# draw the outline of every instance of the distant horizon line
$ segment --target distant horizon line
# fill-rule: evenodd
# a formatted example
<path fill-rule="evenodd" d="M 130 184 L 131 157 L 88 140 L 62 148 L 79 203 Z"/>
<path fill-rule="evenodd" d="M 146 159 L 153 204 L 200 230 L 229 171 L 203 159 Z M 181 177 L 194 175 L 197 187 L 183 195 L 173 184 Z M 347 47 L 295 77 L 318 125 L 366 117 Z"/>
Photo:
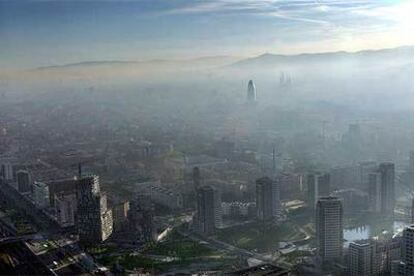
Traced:
<path fill-rule="evenodd" d="M 351 54 L 355 54 L 369 52 L 376 52 L 414 47 L 414 44 L 404 45 L 393 47 L 380 48 L 372 49 L 365 49 L 352 51 L 344 50 L 331 51 L 311 52 L 306 52 L 291 54 L 281 54 L 269 52 L 265 52 L 261 54 L 257 54 L 252 56 L 228 55 L 223 54 L 213 55 L 208 55 L 191 58 L 170 58 L 172 59 L 164 58 L 141 59 L 137 60 L 133 59 L 126 60 L 120 59 L 104 60 L 86 60 L 82 61 L 65 63 L 33 67 L 22 68 L 23 71 L 28 71 L 49 69 L 82 65 L 92 65 L 116 63 L 121 64 L 136 63 L 153 63 L 157 62 L 161 63 L 166 62 L 190 62 L 221 58 L 228 58 L 241 59 L 235 62 L 241 61 L 245 59 L 250 59 L 268 55 L 275 56 L 292 57 L 306 55 L 312 55 L 335 54 L 340 53 Z"/>

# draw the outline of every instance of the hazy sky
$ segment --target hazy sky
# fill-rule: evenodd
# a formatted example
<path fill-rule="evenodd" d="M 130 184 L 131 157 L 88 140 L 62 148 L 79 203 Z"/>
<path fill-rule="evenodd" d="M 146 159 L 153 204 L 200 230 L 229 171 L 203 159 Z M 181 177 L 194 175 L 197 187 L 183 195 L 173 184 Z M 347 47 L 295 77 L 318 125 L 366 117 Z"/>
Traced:
<path fill-rule="evenodd" d="M 203 1 L 199 0 L 147 0 L 125 1 L 120 0 L 90 1 L 0 0 L 0 68 L 22 68 L 96 60 L 144 60 L 158 58 L 188 58 L 217 55 L 252 56 L 266 52 L 291 54 L 292 53 L 382 48 L 414 44 L 414 1 L 358 0 L 222 0 Z"/>

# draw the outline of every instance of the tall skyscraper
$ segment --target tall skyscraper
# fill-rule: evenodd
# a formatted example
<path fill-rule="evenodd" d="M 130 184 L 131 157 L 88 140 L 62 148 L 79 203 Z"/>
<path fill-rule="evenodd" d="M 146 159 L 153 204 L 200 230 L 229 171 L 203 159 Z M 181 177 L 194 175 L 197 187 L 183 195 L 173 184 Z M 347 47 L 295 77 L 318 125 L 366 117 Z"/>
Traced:
<path fill-rule="evenodd" d="M 369 207 L 369 211 L 377 213 L 381 213 L 385 215 L 393 215 L 394 211 L 395 203 L 395 171 L 393 163 L 380 163 L 378 170 L 373 170 L 368 176 L 368 187 Z"/>
<path fill-rule="evenodd" d="M 374 172 L 369 174 L 368 179 L 368 191 L 369 211 L 372 212 L 377 213 L 381 212 L 381 177 L 380 173 L 376 172 Z"/>
<path fill-rule="evenodd" d="M 278 179 L 277 180 L 276 160 L 276 152 L 274 147 L 272 157 L 273 161 L 272 168 L 272 175 L 273 173 L 272 182 L 272 213 L 273 217 L 277 218 L 280 216 L 282 209 L 281 211 L 280 194 L 280 183 Z"/>
<path fill-rule="evenodd" d="M 343 235 L 343 210 L 341 201 L 336 197 L 320 197 L 317 203 L 316 210 L 316 233 L 318 252 L 319 255 L 324 262 L 338 259 L 342 257 Z"/>
<path fill-rule="evenodd" d="M 54 205 L 56 213 L 57 221 L 61 227 L 70 227 L 76 225 L 75 215 L 77 212 L 77 203 L 76 194 L 72 192 L 61 191 L 61 192 L 54 194 Z"/>
<path fill-rule="evenodd" d="M 55 195 L 61 193 L 61 192 L 70 193 L 74 194 L 76 199 L 76 197 L 79 184 L 79 183 L 78 179 L 71 178 L 69 179 L 63 179 L 61 180 L 48 182 L 49 193 L 50 205 L 54 207 L 55 201 Z"/>
<path fill-rule="evenodd" d="M 411 152 L 410 150 L 409 157 L 408 172 L 412 175 L 414 175 L 414 150 L 412 150 Z"/>
<path fill-rule="evenodd" d="M 197 166 L 193 168 L 192 175 L 194 188 L 197 189 L 199 186 L 200 188 L 201 182 L 201 173 L 199 167 L 197 167 Z"/>
<path fill-rule="evenodd" d="M 330 175 L 327 173 L 322 174 L 318 175 L 317 179 L 319 188 L 319 196 L 329 196 L 330 194 Z"/>
<path fill-rule="evenodd" d="M 375 275 L 376 267 L 376 250 L 375 243 L 371 242 L 368 240 L 359 241 L 351 242 L 349 246 L 349 276 L 368 276 Z"/>
<path fill-rule="evenodd" d="M 308 206 L 313 209 L 315 208 L 319 194 L 318 187 L 315 175 L 313 174 L 309 174 L 307 177 L 307 188 L 308 202 Z"/>
<path fill-rule="evenodd" d="M 388 215 L 393 215 L 394 211 L 395 203 L 395 169 L 393 163 L 381 163 L 379 167 L 379 171 L 381 176 L 381 212 Z"/>
<path fill-rule="evenodd" d="M 359 170 L 360 186 L 363 189 L 369 186 L 369 175 L 378 171 L 378 164 L 375 162 L 371 161 L 367 161 L 365 162 L 361 162 L 359 165 Z"/>
<path fill-rule="evenodd" d="M 250 103 L 255 103 L 257 99 L 257 94 L 255 85 L 253 81 L 251 80 L 250 79 L 248 83 L 247 96 L 247 101 Z"/>
<path fill-rule="evenodd" d="M 90 243 L 105 241 L 111 234 L 113 229 L 112 212 L 111 210 L 107 209 L 107 204 L 106 195 L 101 195 L 98 176 L 87 176 L 79 178 L 78 192 L 77 201 L 78 199 L 77 212 L 77 224 L 79 232 L 79 238 L 82 243 Z"/>
<path fill-rule="evenodd" d="M 112 209 L 108 209 L 107 199 L 107 195 L 105 194 L 100 194 L 99 206 L 100 210 L 100 232 L 101 236 L 100 237 L 102 241 L 104 241 L 110 237 L 113 232 L 113 220 Z"/>
<path fill-rule="evenodd" d="M 20 193 L 24 193 L 31 192 L 31 181 L 29 172 L 25 170 L 19 170 L 16 175 L 17 179 L 17 184 L 18 190 Z"/>
<path fill-rule="evenodd" d="M 403 275 L 414 275 L 414 225 L 413 225 L 406 227 L 403 232 L 402 258 L 404 263 L 405 270 L 405 274 Z"/>
<path fill-rule="evenodd" d="M 42 182 L 37 182 L 35 181 L 33 185 L 33 198 L 37 207 L 40 208 L 45 208 L 49 206 L 50 206 L 49 194 L 48 185 Z"/>
<path fill-rule="evenodd" d="M 411 223 L 414 224 L 414 198 L 412 199 L 411 214 Z"/>
<path fill-rule="evenodd" d="M 120 232 L 126 229 L 128 225 L 128 213 L 130 209 L 130 202 L 128 201 L 125 201 L 121 202 L 117 202 L 116 204 L 112 205 L 112 210 L 114 226 L 114 232 Z"/>
<path fill-rule="evenodd" d="M 314 174 L 309 174 L 307 178 L 308 196 L 308 205 L 312 208 L 314 208 L 316 204 L 319 197 L 324 196 L 329 196 L 330 194 L 330 175 L 327 173 L 322 174 L 318 173 Z"/>
<path fill-rule="evenodd" d="M 385 265 L 383 270 L 387 273 L 391 272 L 392 268 L 392 264 L 394 261 L 401 260 L 402 256 L 403 238 L 401 237 L 395 237 L 390 239 L 384 243 L 382 245 L 386 247 L 380 248 L 383 250 L 384 248 L 386 253 L 385 258 Z M 390 274 L 385 274 L 388 275 Z"/>
<path fill-rule="evenodd" d="M 405 276 L 407 275 L 405 269 L 406 271 L 406 268 L 405 263 L 400 260 L 396 260 L 391 262 L 391 276 Z"/>
<path fill-rule="evenodd" d="M 151 200 L 149 195 L 140 195 L 130 202 L 130 206 L 127 215 L 129 227 L 129 232 L 132 236 L 134 242 L 141 243 L 149 242 L 155 240 L 155 232 L 153 218 L 154 212 Z"/>
<path fill-rule="evenodd" d="M 202 234 L 206 235 L 210 235 L 214 233 L 216 228 L 221 227 L 221 200 L 219 194 L 217 190 L 210 186 L 203 186 L 197 189 L 197 213 L 195 218 L 196 226 L 197 230 Z"/>
<path fill-rule="evenodd" d="M 273 191 L 273 182 L 269 177 L 264 177 L 256 180 L 256 198 L 257 218 L 263 221 L 272 220 L 274 212 Z"/>
<path fill-rule="evenodd" d="M 1 162 L 0 165 L 0 179 L 9 181 L 13 180 L 13 169 L 12 165 L 8 162 Z"/>
<path fill-rule="evenodd" d="M 278 218 L 280 215 L 282 211 L 281 209 L 280 196 L 280 184 L 279 182 L 275 177 L 272 181 L 272 215 L 274 218 Z"/>
<path fill-rule="evenodd" d="M 345 275 L 358 276 L 391 275 L 407 275 L 405 274 L 398 274 L 401 269 L 401 264 L 405 264 L 401 260 L 401 253 L 402 237 L 396 237 L 392 238 L 392 234 L 389 235 L 379 236 L 374 239 L 351 242 L 349 246 L 348 266 L 349 272 Z"/>

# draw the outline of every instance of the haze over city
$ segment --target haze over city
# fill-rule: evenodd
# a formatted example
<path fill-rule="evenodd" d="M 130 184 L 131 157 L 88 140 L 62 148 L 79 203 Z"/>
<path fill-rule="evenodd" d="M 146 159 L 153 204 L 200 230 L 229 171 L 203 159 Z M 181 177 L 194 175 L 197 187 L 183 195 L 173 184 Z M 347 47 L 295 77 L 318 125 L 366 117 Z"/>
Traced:
<path fill-rule="evenodd" d="M 413 249 L 414 239 L 414 62 L 414 5 L 413 1 L 357 0 L 210 0 L 156 0 L 92 1 L 0 0 L 0 256 L 0 275 L 394 275 L 414 275 Z"/>

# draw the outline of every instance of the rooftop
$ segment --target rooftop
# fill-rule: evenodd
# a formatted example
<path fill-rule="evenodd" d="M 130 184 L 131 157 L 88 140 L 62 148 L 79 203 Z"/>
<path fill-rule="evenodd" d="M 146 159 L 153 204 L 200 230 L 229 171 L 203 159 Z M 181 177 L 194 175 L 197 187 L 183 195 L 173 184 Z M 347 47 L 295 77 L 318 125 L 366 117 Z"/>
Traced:
<path fill-rule="evenodd" d="M 0 244 L 0 268 L 1 274 L 8 275 L 56 275 L 48 269 L 46 265 L 42 263 L 39 259 L 27 246 L 24 242 L 20 241 L 14 241 L 12 242 L 4 242 Z"/>

